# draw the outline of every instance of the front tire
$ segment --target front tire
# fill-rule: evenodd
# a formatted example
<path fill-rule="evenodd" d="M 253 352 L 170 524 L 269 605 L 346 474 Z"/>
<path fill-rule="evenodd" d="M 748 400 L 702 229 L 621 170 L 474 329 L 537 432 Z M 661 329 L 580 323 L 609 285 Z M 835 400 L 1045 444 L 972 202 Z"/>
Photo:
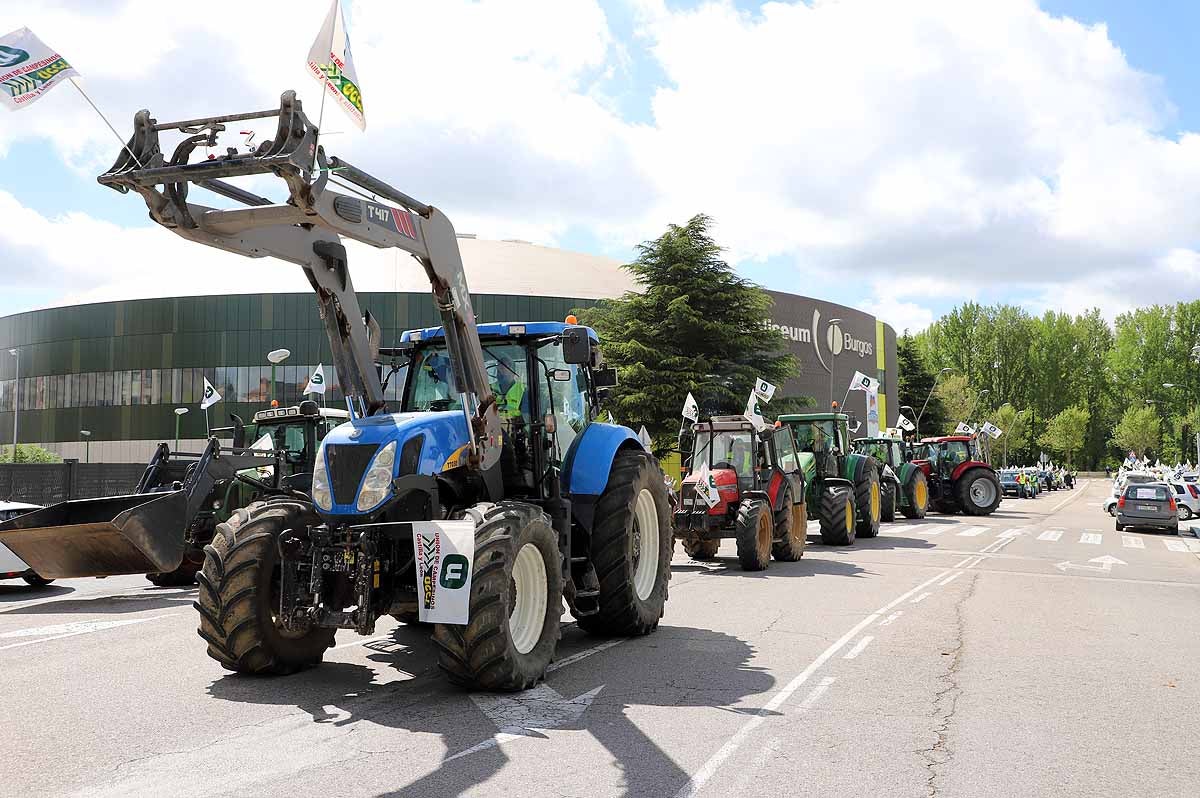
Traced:
<path fill-rule="evenodd" d="M 279 605 L 279 561 L 277 539 L 285 530 L 305 528 L 320 522 L 309 504 L 293 500 L 280 500 L 255 503 L 234 513 L 230 520 L 218 525 L 212 543 L 205 547 L 205 564 L 196 577 L 200 587 L 194 606 L 200 614 L 198 633 L 208 644 L 208 654 L 226 668 L 236 672 L 262 674 L 287 674 L 318 664 L 334 640 L 335 630 L 313 627 L 300 631 L 286 631 L 277 622 L 273 612 Z"/>
<path fill-rule="evenodd" d="M 980 467 L 972 469 L 961 479 L 957 487 L 958 501 L 965 515 L 978 516 L 991 514 L 999 505 L 1001 496 L 999 481 L 993 472 Z"/>
<path fill-rule="evenodd" d="M 487 509 L 475 531 L 475 548 L 468 625 L 434 624 L 433 639 L 439 650 L 439 665 L 453 683 L 470 688 L 500 691 L 515 691 L 529 688 L 541 680 L 554 656 L 559 638 L 563 588 L 561 552 L 548 516 L 537 506 L 505 501 Z"/>
<path fill-rule="evenodd" d="M 920 469 L 914 469 L 910 478 L 904 488 L 907 501 L 906 506 L 901 507 L 902 514 L 908 519 L 923 519 L 926 515 L 929 508 L 929 494 L 926 476 Z"/>
<path fill-rule="evenodd" d="M 889 479 L 881 482 L 880 486 L 881 502 L 880 518 L 881 522 L 891 522 L 895 521 L 898 484 Z"/>
<path fill-rule="evenodd" d="M 774 525 L 775 541 L 772 545 L 772 555 L 777 561 L 792 562 L 800 560 L 803 556 L 807 538 L 807 521 L 806 508 L 803 503 L 794 504 L 790 486 L 784 489 L 784 493 L 780 508 L 774 515 Z"/>
<path fill-rule="evenodd" d="M 866 538 L 874 538 L 879 534 L 882 504 L 878 470 L 873 461 L 865 460 L 860 467 L 859 477 L 855 483 L 855 497 L 857 521 L 857 535 Z"/>
<path fill-rule="evenodd" d="M 578 617 L 578 625 L 590 633 L 627 636 L 646 635 L 656 628 L 663 614 L 667 598 L 673 542 L 670 507 L 661 471 L 653 457 L 644 450 L 620 450 L 613 461 L 607 485 L 596 504 L 591 539 L 591 556 L 600 584 L 599 610 L 596 614 Z"/>
<path fill-rule="evenodd" d="M 823 544 L 833 546 L 851 545 L 856 540 L 856 528 L 854 493 L 847 486 L 839 485 L 826 488 L 822 491 L 819 510 L 820 532 Z"/>
<path fill-rule="evenodd" d="M 686 537 L 682 542 L 685 553 L 694 560 L 703 562 L 715 559 L 719 549 L 720 541 L 716 540 L 688 539 Z"/>
<path fill-rule="evenodd" d="M 738 559 L 744 571 L 760 571 L 766 569 L 770 560 L 772 539 L 774 532 L 773 516 L 767 503 L 760 499 L 746 499 L 739 507 L 736 525 L 736 540 Z"/>

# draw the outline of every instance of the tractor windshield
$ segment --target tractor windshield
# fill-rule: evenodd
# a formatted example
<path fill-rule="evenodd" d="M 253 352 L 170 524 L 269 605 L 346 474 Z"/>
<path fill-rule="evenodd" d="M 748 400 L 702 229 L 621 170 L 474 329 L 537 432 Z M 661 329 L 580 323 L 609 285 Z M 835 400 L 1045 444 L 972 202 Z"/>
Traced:
<path fill-rule="evenodd" d="M 792 425 L 794 439 L 796 444 L 796 449 L 801 452 L 815 452 L 826 451 L 835 445 L 837 440 L 833 420 L 805 422 Z"/>
<path fill-rule="evenodd" d="M 939 460 L 941 466 L 951 469 L 971 458 L 971 452 L 967 442 L 961 441 L 948 441 L 943 444 L 941 448 Z"/>
<path fill-rule="evenodd" d="M 402 406 L 403 412 L 421 412 L 455 410 L 462 410 L 460 396 L 453 391 L 450 360 L 444 344 L 434 344 L 415 351 L 409 368 L 410 378 Z M 513 343 L 484 345 L 484 362 L 503 417 L 529 416 L 529 401 L 526 389 L 530 383 L 527 373 L 525 352 L 521 346 Z"/>
<path fill-rule="evenodd" d="M 752 479 L 754 463 L 754 445 L 751 431 L 731 430 L 714 432 L 710 430 L 704 430 L 697 433 L 694 450 L 701 463 L 707 462 L 710 469 L 733 469 L 740 479 Z"/>

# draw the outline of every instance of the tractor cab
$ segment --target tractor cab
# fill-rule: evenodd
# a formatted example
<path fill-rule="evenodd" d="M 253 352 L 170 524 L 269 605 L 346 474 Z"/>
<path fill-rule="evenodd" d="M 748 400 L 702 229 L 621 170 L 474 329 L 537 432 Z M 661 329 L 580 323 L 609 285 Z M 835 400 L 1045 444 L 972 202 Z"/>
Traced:
<path fill-rule="evenodd" d="M 881 463 L 890 467 L 893 471 L 897 471 L 903 463 L 907 462 L 902 441 L 896 438 L 884 437 L 877 438 L 861 438 L 853 440 L 853 451 L 860 454 L 871 456 Z"/>
<path fill-rule="evenodd" d="M 998 475 L 985 458 L 976 436 L 952 435 L 924 439 L 917 447 L 913 461 L 928 477 L 931 502 L 934 508 L 943 513 L 955 513 L 961 511 L 969 515 L 986 515 L 994 511 L 1002 498 Z"/>

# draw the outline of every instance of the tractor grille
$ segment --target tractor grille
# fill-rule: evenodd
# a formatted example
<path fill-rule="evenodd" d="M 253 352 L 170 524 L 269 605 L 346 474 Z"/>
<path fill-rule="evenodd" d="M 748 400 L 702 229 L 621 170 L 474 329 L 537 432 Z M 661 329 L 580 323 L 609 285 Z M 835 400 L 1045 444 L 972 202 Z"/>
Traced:
<path fill-rule="evenodd" d="M 357 489 L 372 458 L 379 448 L 377 444 L 333 444 L 326 446 L 327 464 L 335 503 L 340 505 L 353 504 L 355 501 Z"/>

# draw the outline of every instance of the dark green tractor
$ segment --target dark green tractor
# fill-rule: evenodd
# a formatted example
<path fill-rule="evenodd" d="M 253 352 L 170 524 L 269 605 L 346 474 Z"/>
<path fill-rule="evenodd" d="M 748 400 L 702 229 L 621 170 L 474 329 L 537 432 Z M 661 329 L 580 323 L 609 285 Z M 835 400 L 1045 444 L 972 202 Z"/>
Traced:
<path fill-rule="evenodd" d="M 872 457 L 855 453 L 851 449 L 848 415 L 840 413 L 782 414 L 777 421 L 791 430 L 807 486 L 806 501 L 809 517 L 819 521 L 822 540 L 826 545 L 850 545 L 858 536 L 875 537 L 879 532 L 882 507 L 879 463 Z"/>
<path fill-rule="evenodd" d="M 886 522 L 894 521 L 896 508 L 908 519 L 925 518 L 929 503 L 929 492 L 925 473 L 905 456 L 905 445 L 900 439 L 889 437 L 854 439 L 853 451 L 858 454 L 873 457 L 881 466 L 881 496 L 882 500 L 881 519 Z"/>

